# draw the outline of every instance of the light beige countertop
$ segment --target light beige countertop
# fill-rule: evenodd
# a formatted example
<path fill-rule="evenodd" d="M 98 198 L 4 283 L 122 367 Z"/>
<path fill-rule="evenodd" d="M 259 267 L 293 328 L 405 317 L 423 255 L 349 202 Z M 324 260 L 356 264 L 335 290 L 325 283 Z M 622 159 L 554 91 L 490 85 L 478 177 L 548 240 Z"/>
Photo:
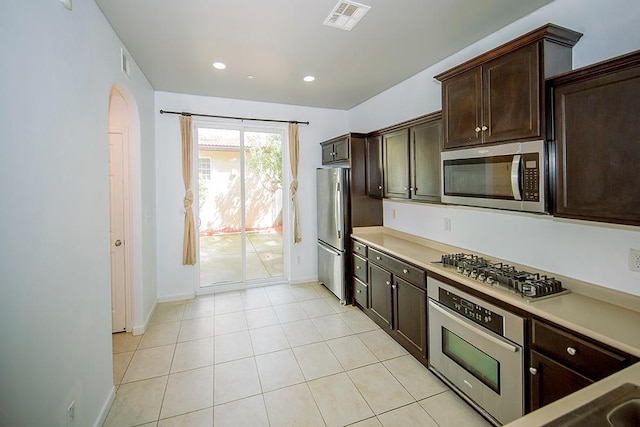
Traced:
<path fill-rule="evenodd" d="M 463 284 L 540 317 L 628 353 L 640 357 L 640 297 L 600 287 L 549 272 L 542 271 L 479 253 L 429 240 L 383 227 L 362 227 L 353 229 L 352 237 L 366 244 L 408 261 L 422 268 Z M 504 261 L 519 268 L 551 275 L 562 281 L 564 287 L 572 292 L 537 301 L 528 302 L 514 293 L 484 284 L 461 275 L 452 270 L 434 262 L 441 259 L 442 254 L 465 252 L 481 255 L 490 260 L 497 262 Z"/>
<path fill-rule="evenodd" d="M 552 272 L 547 272 L 461 248 L 422 238 L 383 227 L 360 227 L 353 230 L 352 237 L 370 246 L 401 258 L 420 267 L 443 276 L 547 320 L 630 354 L 640 357 L 640 297 L 605 288 L 559 275 Z M 495 262 L 503 261 L 522 269 L 551 275 L 562 281 L 563 286 L 572 292 L 545 299 L 530 302 L 510 292 L 475 281 L 437 263 L 443 254 L 462 252 L 476 254 Z M 640 384 L 640 362 L 527 415 L 509 424 L 508 427 L 540 426 L 557 418 L 577 408 L 626 382 Z"/>

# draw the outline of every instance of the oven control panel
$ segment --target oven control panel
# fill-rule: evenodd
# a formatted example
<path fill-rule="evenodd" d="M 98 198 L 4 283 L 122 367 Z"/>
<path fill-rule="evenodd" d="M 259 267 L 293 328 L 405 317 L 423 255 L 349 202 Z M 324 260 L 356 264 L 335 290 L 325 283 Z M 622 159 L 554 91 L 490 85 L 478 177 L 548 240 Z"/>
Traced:
<path fill-rule="evenodd" d="M 503 316 L 459 296 L 454 293 L 439 287 L 438 301 L 443 305 L 478 324 L 483 326 L 501 336 L 504 336 L 504 325 Z"/>

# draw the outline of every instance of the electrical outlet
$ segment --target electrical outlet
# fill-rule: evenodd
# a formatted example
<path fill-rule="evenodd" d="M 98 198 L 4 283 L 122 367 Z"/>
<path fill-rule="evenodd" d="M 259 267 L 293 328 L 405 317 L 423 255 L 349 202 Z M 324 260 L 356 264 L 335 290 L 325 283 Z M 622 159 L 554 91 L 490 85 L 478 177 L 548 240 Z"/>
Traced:
<path fill-rule="evenodd" d="M 397 219 L 397 210 L 393 209 L 392 213 L 392 217 L 393 219 Z"/>
<path fill-rule="evenodd" d="M 71 426 L 74 425 L 75 417 L 75 401 L 72 401 L 69 406 L 67 410 L 67 426 Z"/>
<path fill-rule="evenodd" d="M 636 272 L 640 272 L 640 250 L 636 249 L 630 249 L 629 252 L 629 270 L 632 271 Z"/>
<path fill-rule="evenodd" d="M 444 218 L 444 231 L 450 232 L 451 230 L 451 218 Z"/>
<path fill-rule="evenodd" d="M 299 256 L 297 256 L 297 264 L 300 265 L 301 261 L 301 257 Z"/>

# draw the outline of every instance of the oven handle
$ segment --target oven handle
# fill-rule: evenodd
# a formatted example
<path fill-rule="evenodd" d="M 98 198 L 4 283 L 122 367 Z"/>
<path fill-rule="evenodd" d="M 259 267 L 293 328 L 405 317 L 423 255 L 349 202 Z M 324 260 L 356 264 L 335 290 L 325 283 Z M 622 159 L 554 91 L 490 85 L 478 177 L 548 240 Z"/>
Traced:
<path fill-rule="evenodd" d="M 521 161 L 521 155 L 514 155 L 512 160 L 511 177 L 511 185 L 513 194 L 515 200 L 522 200 L 520 188 L 521 177 L 520 179 L 521 171 L 520 165 Z"/>
<path fill-rule="evenodd" d="M 447 310 L 442 307 L 437 303 L 429 299 L 429 306 L 433 308 L 451 320 L 468 329 L 473 329 L 474 333 L 481 335 L 485 338 L 509 351 L 516 353 L 521 349 L 516 346 L 512 345 L 485 332 L 480 327 L 465 319 L 457 315 L 451 313 Z"/>

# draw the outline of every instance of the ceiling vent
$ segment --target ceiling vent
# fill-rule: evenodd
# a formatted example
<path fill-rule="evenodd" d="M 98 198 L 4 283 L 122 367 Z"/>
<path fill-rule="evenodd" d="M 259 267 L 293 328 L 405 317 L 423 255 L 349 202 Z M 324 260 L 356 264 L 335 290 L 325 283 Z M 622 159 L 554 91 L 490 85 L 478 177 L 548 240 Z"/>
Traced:
<path fill-rule="evenodd" d="M 325 19 L 324 24 L 325 25 L 345 30 L 350 31 L 371 8 L 370 6 L 365 5 L 350 1 L 344 0 L 339 1 L 327 18 Z"/>

